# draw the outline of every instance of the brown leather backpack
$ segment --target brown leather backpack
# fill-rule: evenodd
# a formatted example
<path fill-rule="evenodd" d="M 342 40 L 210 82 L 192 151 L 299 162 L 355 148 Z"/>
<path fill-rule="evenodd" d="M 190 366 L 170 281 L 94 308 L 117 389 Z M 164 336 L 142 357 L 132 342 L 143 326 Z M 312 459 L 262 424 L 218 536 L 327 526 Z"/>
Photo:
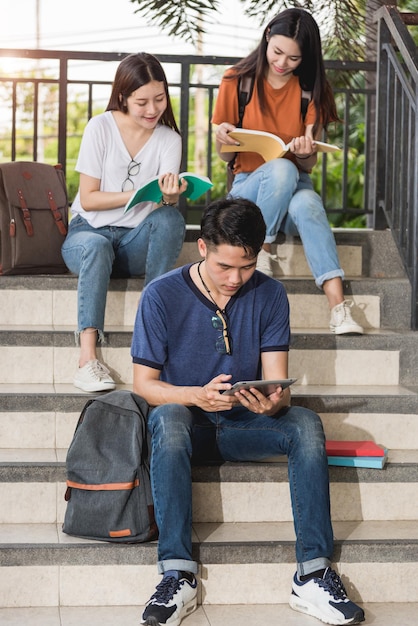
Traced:
<path fill-rule="evenodd" d="M 61 167 L 35 162 L 16 161 L 0 165 L 0 274 L 50 274 L 67 273 L 68 270 L 61 256 L 61 248 L 68 229 L 68 199 L 65 178 Z"/>

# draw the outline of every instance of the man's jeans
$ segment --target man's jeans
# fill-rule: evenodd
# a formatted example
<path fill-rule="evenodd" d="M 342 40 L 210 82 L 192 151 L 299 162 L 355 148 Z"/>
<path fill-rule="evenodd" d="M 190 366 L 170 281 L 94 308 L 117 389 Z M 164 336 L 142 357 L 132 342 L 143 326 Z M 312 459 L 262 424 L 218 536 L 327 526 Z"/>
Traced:
<path fill-rule="evenodd" d="M 289 159 L 279 158 L 265 163 L 253 172 L 236 174 L 231 192 L 230 197 L 241 197 L 251 200 L 257 204 L 261 210 L 267 227 L 266 243 L 274 242 L 279 231 L 294 236 L 299 235 L 302 241 L 306 258 L 318 288 L 327 280 L 337 277 L 344 278 L 344 273 L 340 266 L 335 240 L 320 196 L 315 192 L 309 174 L 300 171 Z"/>
<path fill-rule="evenodd" d="M 288 472 L 296 538 L 296 557 L 300 576 L 329 566 L 333 548 L 333 535 L 330 516 L 329 481 L 323 428 L 319 416 L 308 409 L 297 407 L 283 409 L 277 416 L 271 417 L 255 414 L 242 407 L 237 407 L 228 412 L 216 413 L 205 412 L 195 407 L 187 407 L 175 404 L 168 404 L 151 409 L 148 419 L 148 428 L 151 434 L 152 447 L 151 460 L 151 479 L 156 519 L 159 530 L 158 557 L 158 571 L 162 573 L 173 568 L 197 573 L 198 566 L 192 557 L 192 497 L 191 458 L 195 464 L 225 461 L 259 461 L 272 456 L 288 455 Z"/>
<path fill-rule="evenodd" d="M 78 215 L 71 220 L 67 237 L 62 248 L 63 258 L 70 271 L 79 276 L 78 283 L 78 332 L 90 327 L 98 329 L 100 337 L 103 330 L 107 292 L 111 275 L 116 277 L 145 276 L 145 283 L 173 268 L 180 252 L 184 239 L 185 226 L 183 217 L 176 208 L 168 206 L 159 208 L 151 212 L 139 226 L 134 229 L 110 226 L 97 228 L 91 227 L 85 219 Z"/>

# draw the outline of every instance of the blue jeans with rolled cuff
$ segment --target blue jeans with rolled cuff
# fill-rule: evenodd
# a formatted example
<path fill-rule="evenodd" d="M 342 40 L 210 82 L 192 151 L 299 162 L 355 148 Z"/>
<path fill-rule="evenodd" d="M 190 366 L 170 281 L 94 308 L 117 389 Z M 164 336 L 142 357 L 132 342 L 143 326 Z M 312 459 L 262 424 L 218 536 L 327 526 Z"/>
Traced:
<path fill-rule="evenodd" d="M 70 271 L 78 276 L 78 329 L 76 336 L 86 328 L 97 328 L 99 335 L 99 339 L 103 339 L 103 331 L 107 293 L 111 276 L 120 277 L 145 276 L 145 284 L 173 268 L 183 245 L 185 229 L 184 218 L 176 207 L 166 206 L 153 211 L 135 228 L 128 228 L 109 226 L 94 228 L 80 215 L 76 215 L 70 222 L 68 234 L 62 247 L 62 254 L 65 262 Z"/>
<path fill-rule="evenodd" d="M 320 196 L 314 191 L 312 182 L 308 173 L 300 171 L 290 159 L 280 158 L 265 163 L 251 173 L 240 173 L 236 175 L 230 193 L 230 197 L 241 197 L 251 200 L 258 205 L 263 215 L 267 229 L 265 243 L 273 243 L 279 231 L 292 236 L 300 236 L 308 264 L 315 279 L 316 284 L 320 289 L 324 282 L 337 277 L 344 278 L 344 273 L 340 266 L 335 240 Z"/>
<path fill-rule="evenodd" d="M 333 550 L 333 534 L 330 516 L 329 476 L 324 433 L 320 418 L 316 413 L 301 407 L 284 408 L 275 416 L 255 415 L 242 406 L 220 413 L 205 412 L 198 408 L 174 404 L 167 404 L 152 408 L 148 418 L 148 427 L 151 437 L 151 479 L 156 519 L 159 530 L 158 555 L 158 571 L 162 573 L 171 569 L 183 570 L 197 573 L 198 565 L 192 556 L 192 488 L 191 467 L 192 463 L 218 463 L 224 461 L 261 461 L 271 456 L 287 455 L 290 491 L 296 538 L 296 555 L 298 574 L 305 575 L 329 566 Z"/>

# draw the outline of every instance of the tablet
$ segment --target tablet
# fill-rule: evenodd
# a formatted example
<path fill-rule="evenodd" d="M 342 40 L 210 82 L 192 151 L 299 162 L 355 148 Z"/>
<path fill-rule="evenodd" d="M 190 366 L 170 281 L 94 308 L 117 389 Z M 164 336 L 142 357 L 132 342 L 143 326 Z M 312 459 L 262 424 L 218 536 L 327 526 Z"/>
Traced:
<path fill-rule="evenodd" d="M 273 393 L 280 384 L 283 390 L 293 384 L 297 379 L 293 378 L 288 379 L 276 380 L 262 380 L 244 381 L 236 382 L 232 387 L 232 388 L 223 392 L 227 395 L 233 395 L 237 391 L 241 389 L 245 389 L 256 388 L 260 390 L 263 394 L 267 396 Z"/>

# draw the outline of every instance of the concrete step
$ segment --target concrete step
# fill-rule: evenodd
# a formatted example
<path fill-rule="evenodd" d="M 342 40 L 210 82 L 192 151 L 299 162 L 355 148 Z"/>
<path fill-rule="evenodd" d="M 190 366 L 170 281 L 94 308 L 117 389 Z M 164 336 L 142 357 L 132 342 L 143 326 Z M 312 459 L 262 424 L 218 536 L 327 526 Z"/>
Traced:
<path fill-rule="evenodd" d="M 418 360 L 418 334 L 411 331 L 395 331 L 385 330 L 370 332 L 362 336 L 335 336 L 329 331 L 301 329 L 293 331 L 289 359 L 289 371 L 291 376 L 297 378 L 299 383 L 305 385 L 415 385 Z M 0 380 L 5 384 L 18 384 L 24 382 L 34 384 L 71 384 L 78 363 L 79 349 L 75 346 L 73 331 L 65 327 L 44 326 L 32 329 L 2 326 L 0 330 Z M 132 327 L 116 327 L 106 330 L 106 342 L 98 351 L 99 359 L 107 364 L 116 382 L 120 384 L 132 384 L 132 364 L 130 353 Z"/>
<path fill-rule="evenodd" d="M 0 295 L 5 305 L 0 311 L 0 326 L 12 327 L 17 325 L 28 329 L 47 325 L 75 327 L 77 318 L 77 278 L 73 276 L 58 276 L 10 277 L 0 277 Z M 382 278 L 378 280 L 370 278 L 352 278 L 344 281 L 344 290 L 346 297 L 354 302 L 353 317 L 367 329 L 389 328 L 410 329 L 410 287 L 406 278 Z M 291 311 L 290 315 L 292 328 L 328 328 L 330 315 L 327 300 L 311 278 L 306 277 L 281 279 L 288 294 Z M 108 293 L 105 320 L 105 329 L 114 326 L 133 325 L 139 300 L 143 287 L 143 279 L 112 279 Z"/>
<path fill-rule="evenodd" d="M 106 607 L 102 606 L 88 607 L 62 607 L 12 608 L 0 609 L 0 623 L 12 626 L 137 626 L 143 607 L 139 605 L 133 606 Z M 182 622 L 182 626 L 258 626 L 262 624 L 283 624 L 287 626 L 318 626 L 318 620 L 294 611 L 286 604 L 249 604 L 245 605 L 213 604 L 204 604 Z M 367 623 L 376 626 L 400 625 L 405 626 L 416 626 L 417 603 L 370 603 L 362 604 L 366 617 Z"/>
<path fill-rule="evenodd" d="M 298 239 L 277 246 L 276 276 L 284 282 L 289 295 L 293 333 L 289 372 L 300 380 L 293 390 L 293 402 L 320 412 L 329 439 L 372 439 L 389 447 L 389 462 L 384 470 L 330 467 L 332 514 L 336 539 L 334 560 L 352 599 L 366 604 L 366 618 L 376 624 L 416 622 L 418 559 L 416 484 L 418 480 L 417 336 L 409 330 L 410 289 L 389 232 L 343 231 L 335 233 L 342 265 L 346 272 L 345 293 L 355 301 L 357 318 L 369 331 L 364 337 L 336 337 L 329 332 L 326 299 L 315 286 Z M 65 456 L 81 409 L 91 395 L 77 391 L 71 383 L 78 356 L 73 337 L 76 315 L 76 277 L 62 276 L 0 277 L 0 296 L 5 304 L 0 311 L 0 557 L 0 623 L 34 626 L 82 626 L 88 618 L 90 626 L 137 623 L 141 607 L 157 584 L 155 542 L 134 546 L 85 541 L 65 535 L 60 530 L 65 511 Z M 226 623 L 249 626 L 264 620 L 304 626 L 318 621 L 294 612 L 287 606 L 291 579 L 295 569 L 294 536 L 285 458 L 266 463 L 227 464 L 217 467 L 193 468 L 194 548 L 200 567 L 199 610 L 184 622 L 189 626 L 222 626 Z M 129 388 L 132 378 L 130 347 L 132 325 L 143 284 L 141 279 L 111 280 L 105 327 L 107 343 L 99 352 L 123 388 Z M 195 232 L 188 234 L 178 265 L 198 260 Z"/>
<path fill-rule="evenodd" d="M 418 448 L 418 389 L 399 386 L 348 386 L 302 385 L 294 384 L 292 391 L 292 403 L 312 409 L 320 415 L 324 424 L 326 434 L 329 439 L 370 439 L 391 449 L 403 449 Z M 80 412 L 87 400 L 101 394 L 85 394 L 71 385 L 49 384 L 10 385 L 0 384 L 0 450 L 19 449 L 67 449 L 71 441 Z M 129 385 L 118 387 L 128 389 Z"/>
<path fill-rule="evenodd" d="M 368 261 L 371 257 L 366 253 L 370 246 L 370 240 L 368 235 L 361 231 L 350 231 L 348 238 L 346 233 L 340 231 L 335 233 L 340 264 L 347 276 L 357 277 L 368 275 L 370 265 Z M 289 276 L 300 277 L 312 276 L 306 260 L 303 247 L 299 238 L 279 236 L 276 243 L 272 247 L 272 253 L 277 256 L 277 261 L 271 265 L 275 276 L 280 277 Z M 200 257 L 197 249 L 196 240 L 199 235 L 198 231 L 190 231 L 183 246 L 177 265 L 181 265 L 198 261 Z M 391 269 L 391 273 L 395 270 Z"/>
<path fill-rule="evenodd" d="M 88 541 L 64 535 L 57 524 L 33 524 L 29 525 L 0 525 L 0 599 L 2 607 L 59 606 L 108 606 L 141 605 L 149 598 L 154 586 L 160 579 L 156 571 L 156 543 L 125 545 Z M 193 524 L 194 557 L 202 564 L 200 571 L 199 603 L 203 605 L 284 604 L 288 602 L 291 580 L 295 570 L 294 530 L 291 522 L 275 523 L 227 524 Z M 333 559 L 351 598 L 358 602 L 418 602 L 416 579 L 418 572 L 418 543 L 415 520 L 411 522 L 334 522 L 335 546 Z"/>
<path fill-rule="evenodd" d="M 345 295 L 356 304 L 353 314 L 366 329 L 388 328 L 410 329 L 411 289 L 399 260 L 390 232 L 356 231 L 344 231 L 335 232 L 341 259 L 347 278 L 344 282 Z M 60 276 L 0 276 L 0 290 L 2 299 L 6 304 L 0 311 L 0 326 L 21 325 L 25 328 L 46 325 L 75 327 L 77 316 L 77 277 L 68 274 Z M 326 298 L 315 285 L 305 259 L 301 242 L 296 238 L 275 247 L 281 263 L 274 263 L 275 276 L 284 282 L 290 299 L 292 328 L 328 328 L 329 312 Z M 125 325 L 132 326 L 143 285 L 142 278 L 111 280 L 106 308 L 105 327 Z M 177 264 L 181 265 L 199 260 L 195 238 L 199 235 L 192 231 L 184 245 Z"/>
<path fill-rule="evenodd" d="M 385 278 L 398 278 L 405 277 L 405 271 L 401 262 L 397 248 L 390 230 L 380 231 L 375 231 L 367 229 L 344 229 L 333 229 L 341 266 L 347 276 L 358 277 Z M 312 276 L 307 264 L 300 238 L 285 236 L 280 232 L 271 251 L 278 256 L 278 263 L 273 266 L 276 276 L 280 277 Z M 199 236 L 199 230 L 190 229 L 186 234 L 186 239 L 178 261 L 178 265 L 200 260 L 197 250 L 196 241 Z"/>
<path fill-rule="evenodd" d="M 193 519 L 197 522 L 272 522 L 289 521 L 293 519 L 289 494 L 287 462 L 285 456 L 261 463 L 226 463 L 220 466 L 193 467 Z M 364 468 L 330 467 L 331 501 L 333 520 L 418 520 L 418 502 L 416 495 L 418 476 L 418 450 L 410 450 L 390 450 L 388 462 L 383 470 Z M 65 464 L 66 450 L 46 449 L 5 449 L 0 451 L 0 523 L 7 524 L 50 523 L 62 522 L 65 514 Z"/>

